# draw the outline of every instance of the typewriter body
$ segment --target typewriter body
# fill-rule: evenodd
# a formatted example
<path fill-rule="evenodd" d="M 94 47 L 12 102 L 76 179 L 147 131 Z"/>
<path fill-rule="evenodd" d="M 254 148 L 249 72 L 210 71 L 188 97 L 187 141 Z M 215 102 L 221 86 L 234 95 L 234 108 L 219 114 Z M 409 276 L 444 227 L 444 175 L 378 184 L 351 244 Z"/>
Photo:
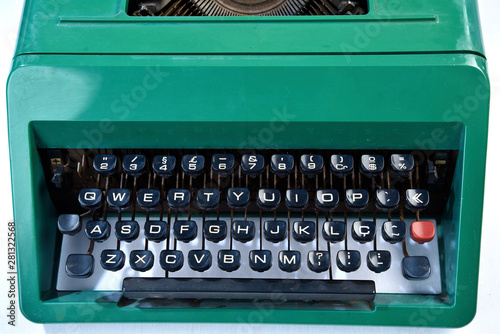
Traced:
<path fill-rule="evenodd" d="M 285 1 L 194 0 L 64 1 L 52 5 L 40 0 L 27 0 L 17 49 L 7 87 L 9 133 L 21 308 L 26 317 L 35 322 L 245 322 L 430 326 L 462 327 L 473 318 L 476 304 L 489 101 L 489 86 L 475 1 L 381 1 L 293 0 Z"/>

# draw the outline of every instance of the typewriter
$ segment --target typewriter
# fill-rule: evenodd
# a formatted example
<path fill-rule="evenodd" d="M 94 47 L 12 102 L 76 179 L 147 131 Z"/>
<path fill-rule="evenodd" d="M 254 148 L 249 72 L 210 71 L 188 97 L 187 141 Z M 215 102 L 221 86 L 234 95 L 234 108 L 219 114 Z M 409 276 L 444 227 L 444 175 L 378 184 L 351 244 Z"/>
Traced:
<path fill-rule="evenodd" d="M 7 90 L 9 133 L 21 311 L 33 322 L 243 322 L 461 327 L 473 319 L 476 307 L 489 98 L 489 87 L 476 1 L 326 0 L 171 0 L 65 1 L 54 4 L 39 0 L 27 0 Z"/>

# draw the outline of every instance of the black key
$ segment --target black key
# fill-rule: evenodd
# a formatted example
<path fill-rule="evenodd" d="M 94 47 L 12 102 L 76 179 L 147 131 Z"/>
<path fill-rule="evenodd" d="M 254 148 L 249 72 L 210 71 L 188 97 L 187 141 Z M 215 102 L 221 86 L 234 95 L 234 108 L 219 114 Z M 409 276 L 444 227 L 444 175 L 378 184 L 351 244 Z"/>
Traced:
<path fill-rule="evenodd" d="M 389 269 L 391 265 L 391 253 L 388 251 L 369 251 L 367 255 L 367 260 L 368 268 L 376 273 L 377 273 L 383 272 Z"/>
<path fill-rule="evenodd" d="M 212 157 L 212 168 L 216 174 L 223 176 L 225 176 L 231 174 L 234 168 L 234 156 L 231 154 L 214 154 Z"/>
<path fill-rule="evenodd" d="M 229 207 L 236 209 L 243 209 L 248 206 L 250 198 L 250 192 L 248 188 L 229 188 L 227 194 L 227 202 Z"/>
<path fill-rule="evenodd" d="M 410 154 L 392 154 L 391 157 L 391 171 L 395 173 L 396 174 L 403 176 L 407 176 L 410 174 L 414 167 L 414 159 L 412 155 Z"/>
<path fill-rule="evenodd" d="M 167 177 L 171 176 L 175 168 L 176 162 L 176 157 L 174 156 L 158 155 L 153 158 L 153 160 L 152 167 L 155 173 L 159 176 L 163 178 L 167 178 Z"/>
<path fill-rule="evenodd" d="M 145 222 L 144 229 L 144 235 L 149 241 L 156 242 L 160 242 L 164 240 L 168 237 L 168 223 L 164 221 L 161 221 L 149 220 Z"/>
<path fill-rule="evenodd" d="M 313 154 L 306 154 L 301 156 L 300 163 L 300 168 L 302 172 L 306 175 L 310 177 L 314 176 L 318 174 L 322 171 L 324 163 L 323 161 L 323 157 L 321 155 Z"/>
<path fill-rule="evenodd" d="M 373 241 L 374 237 L 375 237 L 376 227 L 375 223 L 372 221 L 355 221 L 352 225 L 352 235 L 353 239 L 361 243 L 363 243 Z"/>
<path fill-rule="evenodd" d="M 144 155 L 140 154 L 128 154 L 123 157 L 122 162 L 122 167 L 125 173 L 126 173 L 134 177 L 138 177 L 145 172 L 146 162 L 146 158 Z"/>
<path fill-rule="evenodd" d="M 253 221 L 235 220 L 233 223 L 233 230 L 232 234 L 235 240 L 237 240 L 244 243 L 250 241 L 254 238 L 255 234 L 255 227 Z"/>
<path fill-rule="evenodd" d="M 133 270 L 144 272 L 149 270 L 153 267 L 154 261 L 154 256 L 152 252 L 148 250 L 133 250 L 130 254 L 130 258 L 129 262 L 130 266 Z"/>
<path fill-rule="evenodd" d="M 426 279 L 431 275 L 431 269 L 430 264 L 428 258 L 424 256 L 412 256 L 403 258 L 402 264 L 402 268 L 404 277 L 410 280 L 421 280 Z"/>
<path fill-rule="evenodd" d="M 253 300 L 274 298 L 272 300 L 297 300 L 302 301 L 306 300 L 351 301 L 357 301 L 372 302 L 375 297 L 375 282 L 365 280 L 345 280 L 337 279 L 333 280 L 287 279 L 261 279 L 201 278 L 150 278 L 128 277 L 123 280 L 123 297 L 131 299 L 155 298 L 208 299 L 242 299 Z"/>
<path fill-rule="evenodd" d="M 65 270 L 68 276 L 75 278 L 86 278 L 90 277 L 93 273 L 94 269 L 94 259 L 92 255 L 86 254 L 70 254 L 67 259 L 66 263 Z"/>
<path fill-rule="evenodd" d="M 361 160 L 361 172 L 364 174 L 369 177 L 373 177 L 377 175 L 384 170 L 384 159 L 382 155 L 362 155 Z"/>
<path fill-rule="evenodd" d="M 375 203 L 376 207 L 380 209 L 380 210 L 387 211 L 395 209 L 399 204 L 400 197 L 399 195 L 399 191 L 396 189 L 378 189 L 376 192 L 376 199 Z"/>
<path fill-rule="evenodd" d="M 159 206 L 160 202 L 160 191 L 156 189 L 140 189 L 137 193 L 137 202 L 140 207 L 145 210 L 153 210 L 157 208 Z"/>
<path fill-rule="evenodd" d="M 369 194 L 367 190 L 363 189 L 349 189 L 347 190 L 346 191 L 346 204 L 347 208 L 348 208 L 355 211 L 359 211 L 365 209 L 368 204 L 369 200 Z"/>
<path fill-rule="evenodd" d="M 93 167 L 96 171 L 98 173 L 104 176 L 111 176 L 116 171 L 117 163 L 117 158 L 115 155 L 107 154 L 97 154 L 94 158 L 93 163 Z"/>
<path fill-rule="evenodd" d="M 356 271 L 360 267 L 361 263 L 361 259 L 360 252 L 356 250 L 342 250 L 337 253 L 337 258 L 336 260 L 338 268 L 343 271 L 348 272 Z"/>
<path fill-rule="evenodd" d="M 272 264 L 272 255 L 270 251 L 268 250 L 253 250 L 249 252 L 249 262 L 251 269 L 258 272 L 262 272 L 266 271 L 270 269 Z"/>
<path fill-rule="evenodd" d="M 346 225 L 344 221 L 326 221 L 323 226 L 323 230 L 322 233 L 323 237 L 326 241 L 334 243 L 337 242 L 343 241 L 346 235 Z"/>
<path fill-rule="evenodd" d="M 308 194 L 307 190 L 303 189 L 288 189 L 286 192 L 286 198 L 285 200 L 287 208 L 293 211 L 298 211 L 302 210 L 306 208 L 308 203 Z"/>
<path fill-rule="evenodd" d="M 170 189 L 167 194 L 167 200 L 168 206 L 174 210 L 184 210 L 189 207 L 191 197 L 190 192 L 189 190 L 185 189 Z"/>
<path fill-rule="evenodd" d="M 246 154 L 242 156 L 241 165 L 242 171 L 246 174 L 252 176 L 257 176 L 261 174 L 264 170 L 265 164 L 264 158 L 262 155 L 258 154 Z"/>
<path fill-rule="evenodd" d="M 382 235 L 384 240 L 392 244 L 396 243 L 401 242 L 405 239 L 406 235 L 406 226 L 405 222 L 401 221 L 388 221 L 384 223 L 382 229 Z"/>
<path fill-rule="evenodd" d="M 166 271 L 171 272 L 175 272 L 179 270 L 183 267 L 183 261 L 184 261 L 182 252 L 177 250 L 162 250 L 160 254 L 160 266 Z"/>
<path fill-rule="evenodd" d="M 207 240 L 214 242 L 219 242 L 223 240 L 227 235 L 227 226 L 225 221 L 219 220 L 207 220 L 204 224 L 204 235 Z"/>
<path fill-rule="evenodd" d="M 118 239 L 122 241 L 130 242 L 136 239 L 139 235 L 139 231 L 140 229 L 138 223 L 135 221 L 117 221 L 115 225 L 115 234 Z"/>
<path fill-rule="evenodd" d="M 280 251 L 278 256 L 279 260 L 279 268 L 284 271 L 286 272 L 290 272 L 297 271 L 300 267 L 300 252 L 298 251 Z"/>
<path fill-rule="evenodd" d="M 257 203 L 260 208 L 264 210 L 268 210 L 268 211 L 276 209 L 279 205 L 281 199 L 280 192 L 278 189 L 259 189 Z"/>
<path fill-rule="evenodd" d="M 85 233 L 87 237 L 91 240 L 93 240 L 96 242 L 102 242 L 106 240 L 107 240 L 110 235 L 111 226 L 110 225 L 107 221 L 88 221 L 86 224 Z"/>
<path fill-rule="evenodd" d="M 294 167 L 294 159 L 292 155 L 286 154 L 274 154 L 271 158 L 271 171 L 275 174 L 281 177 L 287 176 L 287 175 L 291 174 L 292 171 Z"/>
<path fill-rule="evenodd" d="M 286 237 L 287 233 L 287 223 L 284 221 L 278 220 L 274 220 L 276 221 L 265 221 L 263 225 L 264 235 L 265 239 L 271 242 L 275 243 L 283 241 Z"/>
<path fill-rule="evenodd" d="M 200 209 L 205 210 L 212 210 L 217 208 L 219 204 L 220 197 L 220 193 L 218 189 L 212 188 L 206 188 L 198 190 L 197 195 L 197 202 Z"/>
<path fill-rule="evenodd" d="M 320 189 L 322 190 L 317 190 L 316 195 L 316 206 L 319 210 L 324 211 L 330 211 L 334 210 L 337 206 L 339 202 L 339 198 L 338 191 L 334 189 Z"/>
<path fill-rule="evenodd" d="M 81 231 L 82 226 L 81 225 L 80 220 L 80 216 L 76 214 L 61 214 L 60 216 L 59 214 L 57 225 L 58 223 L 58 229 L 62 234 L 73 235 L 74 235 Z"/>
<path fill-rule="evenodd" d="M 427 190 L 423 189 L 408 189 L 406 192 L 406 207 L 411 210 L 414 211 L 418 211 L 426 208 L 429 203 L 430 199 L 429 193 Z"/>
<path fill-rule="evenodd" d="M 117 271 L 122 269 L 125 263 L 125 254 L 120 250 L 116 250 L 106 249 L 101 252 L 100 262 L 103 269 L 111 271 Z"/>
<path fill-rule="evenodd" d="M 191 250 L 188 254 L 188 263 L 191 269 L 201 272 L 208 270 L 211 266 L 212 261 L 212 257 L 210 251 L 206 250 Z"/>
<path fill-rule="evenodd" d="M 314 240 L 315 236 L 315 222 L 311 221 L 296 221 L 293 225 L 293 235 L 294 239 L 302 243 L 310 242 L 310 241 Z"/>
<path fill-rule="evenodd" d="M 113 188 L 108 191 L 107 196 L 107 201 L 109 206 L 114 209 L 119 211 L 127 209 L 130 205 L 131 193 L 129 189 L 125 189 Z"/>
<path fill-rule="evenodd" d="M 237 270 L 240 266 L 240 252 L 237 250 L 220 250 L 218 253 L 218 265 L 220 269 L 225 271 L 227 272 L 231 272 Z"/>
<path fill-rule="evenodd" d="M 204 156 L 200 155 L 184 155 L 182 158 L 181 163 L 181 167 L 184 172 L 185 173 L 193 177 L 197 176 L 201 174 L 204 168 Z"/>
<path fill-rule="evenodd" d="M 174 235 L 177 240 L 185 242 L 188 242 L 196 238 L 197 234 L 197 226 L 196 222 L 189 220 L 177 220 L 179 221 L 175 221 L 174 225 L 173 230 Z"/>
<path fill-rule="evenodd" d="M 327 251 L 309 251 L 307 265 L 310 270 L 318 273 L 326 271 L 330 268 L 330 253 Z"/>
<path fill-rule="evenodd" d="M 78 200 L 81 206 L 85 209 L 91 210 L 95 210 L 99 209 L 102 205 L 103 199 L 102 192 L 100 189 L 94 188 L 82 188 L 79 193 Z"/>
<path fill-rule="evenodd" d="M 332 155 L 330 161 L 330 168 L 333 174 L 337 176 L 338 177 L 343 177 L 351 173 L 353 169 L 354 164 L 354 160 L 352 156 L 353 155 L 341 155 L 335 154 L 337 155 Z"/>

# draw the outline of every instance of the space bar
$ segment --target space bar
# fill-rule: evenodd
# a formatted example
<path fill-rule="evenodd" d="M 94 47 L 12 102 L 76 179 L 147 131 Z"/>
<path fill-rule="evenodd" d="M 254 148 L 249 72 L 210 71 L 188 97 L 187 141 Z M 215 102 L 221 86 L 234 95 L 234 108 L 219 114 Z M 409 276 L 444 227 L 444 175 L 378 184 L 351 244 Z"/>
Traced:
<path fill-rule="evenodd" d="M 122 289 L 123 296 L 130 299 L 153 298 L 205 299 L 261 299 L 284 300 L 305 300 L 356 301 L 373 301 L 375 294 L 375 282 L 367 280 L 319 280 L 289 279 L 236 279 L 224 278 L 220 279 L 212 278 L 130 278 L 124 278 Z"/>

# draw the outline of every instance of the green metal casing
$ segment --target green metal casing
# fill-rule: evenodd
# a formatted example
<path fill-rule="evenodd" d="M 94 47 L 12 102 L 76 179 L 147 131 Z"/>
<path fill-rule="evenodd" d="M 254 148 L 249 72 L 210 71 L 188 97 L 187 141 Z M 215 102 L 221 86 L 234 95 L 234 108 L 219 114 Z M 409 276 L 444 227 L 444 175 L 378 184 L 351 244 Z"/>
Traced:
<path fill-rule="evenodd" d="M 26 0 L 17 49 L 7 87 L 8 116 L 14 212 L 17 229 L 17 251 L 21 310 L 28 319 L 37 322 L 205 322 L 337 324 L 459 327 L 472 321 L 476 307 L 489 99 L 489 86 L 481 37 L 476 1 L 458 0 L 437 1 L 369 0 L 369 13 L 363 16 L 305 17 L 131 17 L 126 14 L 127 1 Z M 57 215 L 48 195 L 37 148 L 237 148 L 442 149 L 459 151 L 450 200 L 440 219 L 439 231 L 444 292 L 440 296 L 377 294 L 373 310 L 355 310 L 208 308 L 167 308 L 145 309 L 117 306 L 116 302 L 108 301 L 110 293 L 85 291 L 64 295 L 55 293 Z"/>

